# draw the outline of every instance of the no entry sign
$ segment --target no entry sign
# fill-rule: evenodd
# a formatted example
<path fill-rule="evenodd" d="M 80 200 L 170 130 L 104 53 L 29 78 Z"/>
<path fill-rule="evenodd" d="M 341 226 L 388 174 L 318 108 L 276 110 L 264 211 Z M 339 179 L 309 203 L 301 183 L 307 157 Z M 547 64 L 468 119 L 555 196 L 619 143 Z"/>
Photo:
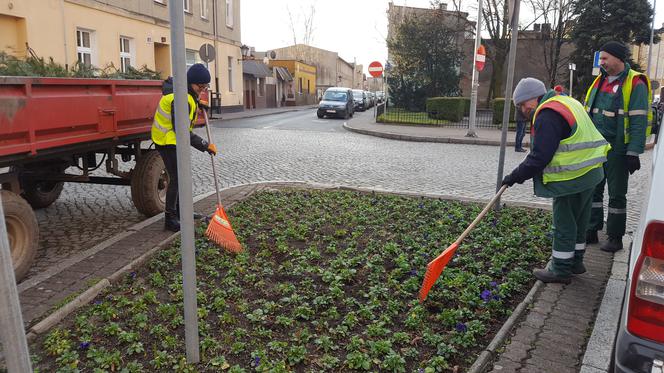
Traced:
<path fill-rule="evenodd" d="M 478 71 L 482 71 L 485 65 L 486 53 L 485 48 L 481 43 L 477 50 L 476 55 L 475 62 L 475 66 Z"/>
<path fill-rule="evenodd" d="M 383 67 L 381 63 L 377 61 L 374 61 L 369 64 L 368 70 L 370 75 L 377 78 L 381 76 L 383 72 Z"/>

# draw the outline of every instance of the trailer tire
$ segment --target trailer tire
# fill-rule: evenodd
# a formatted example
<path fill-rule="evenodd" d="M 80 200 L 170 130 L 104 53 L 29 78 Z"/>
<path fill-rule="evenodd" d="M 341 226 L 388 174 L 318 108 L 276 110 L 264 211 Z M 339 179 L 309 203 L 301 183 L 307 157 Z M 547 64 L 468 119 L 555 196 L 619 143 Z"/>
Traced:
<path fill-rule="evenodd" d="M 0 190 L 5 221 L 11 256 L 15 274 L 16 280 L 19 281 L 25 276 L 32 265 L 38 249 L 39 239 L 39 229 L 36 217 L 28 202 L 15 193 L 5 190 Z"/>
<path fill-rule="evenodd" d="M 63 189 L 64 182 L 26 182 L 21 184 L 23 191 L 22 196 L 34 209 L 38 209 L 48 207 L 58 199 Z"/>
<path fill-rule="evenodd" d="M 132 172 L 131 181 L 131 192 L 133 202 L 138 211 L 149 217 L 156 215 L 163 212 L 165 207 L 166 190 L 169 182 L 169 178 L 163 161 L 159 154 L 156 150 L 150 150 L 141 156 Z"/>

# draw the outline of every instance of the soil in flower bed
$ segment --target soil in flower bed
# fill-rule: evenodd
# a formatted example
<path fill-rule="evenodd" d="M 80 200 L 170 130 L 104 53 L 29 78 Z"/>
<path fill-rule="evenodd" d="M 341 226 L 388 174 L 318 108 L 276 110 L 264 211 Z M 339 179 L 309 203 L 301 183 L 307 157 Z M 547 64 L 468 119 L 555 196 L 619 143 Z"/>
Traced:
<path fill-rule="evenodd" d="M 203 238 L 204 226 L 197 227 L 198 310 L 201 353 L 201 363 L 187 366 L 185 356 L 182 282 L 179 245 L 160 251 L 150 262 L 32 344 L 34 366 L 38 371 L 209 372 L 342 372 L 349 371 L 430 372 L 465 371 L 532 285 L 531 268 L 543 265 L 549 255 L 551 220 L 549 212 L 518 208 L 503 208 L 499 213 L 491 212 L 464 242 L 423 303 L 416 300 L 427 263 L 453 242 L 481 210 L 480 205 L 433 199 L 343 191 L 283 190 L 257 193 L 228 211 L 245 252 L 236 255 L 227 253 Z"/>

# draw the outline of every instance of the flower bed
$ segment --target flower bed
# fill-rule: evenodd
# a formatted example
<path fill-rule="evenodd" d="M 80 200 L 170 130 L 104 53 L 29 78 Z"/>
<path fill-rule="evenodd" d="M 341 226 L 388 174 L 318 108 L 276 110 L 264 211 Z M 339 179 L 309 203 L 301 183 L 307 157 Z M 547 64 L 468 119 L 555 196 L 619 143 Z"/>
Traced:
<path fill-rule="evenodd" d="M 506 207 L 497 214 L 491 212 L 462 245 L 422 305 L 416 299 L 427 263 L 453 242 L 479 212 L 482 206 L 442 200 L 340 191 L 290 190 L 259 193 L 236 205 L 229 213 L 246 251 L 232 256 L 202 238 L 203 226 L 197 228 L 198 312 L 202 362 L 194 366 L 185 364 L 182 290 L 178 244 L 159 252 L 149 264 L 76 313 L 31 346 L 37 371 L 137 371 L 228 372 L 346 371 L 441 372 L 468 367 L 532 285 L 531 267 L 542 265 L 549 255 L 550 213 L 542 211 Z"/>

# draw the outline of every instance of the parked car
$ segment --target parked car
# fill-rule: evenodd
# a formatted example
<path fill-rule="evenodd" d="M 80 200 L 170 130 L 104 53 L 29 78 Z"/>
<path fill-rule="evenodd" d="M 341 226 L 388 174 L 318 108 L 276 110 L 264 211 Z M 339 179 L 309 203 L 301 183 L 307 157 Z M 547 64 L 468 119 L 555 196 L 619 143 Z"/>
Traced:
<path fill-rule="evenodd" d="M 662 363 L 664 359 L 664 195 L 661 191 L 664 180 L 664 146 L 657 144 L 653 151 L 653 161 L 651 182 L 644 201 L 640 223 L 634 235 L 630 257 L 629 270 L 621 318 L 615 347 L 614 372 L 663 372 Z"/>
<path fill-rule="evenodd" d="M 355 104 L 355 110 L 358 111 L 365 111 L 368 107 L 368 99 L 365 92 L 363 90 L 355 89 L 354 88 L 353 93 Z"/>
<path fill-rule="evenodd" d="M 373 93 L 369 91 L 365 91 L 366 94 L 368 98 L 368 107 L 370 108 L 374 106 L 375 102 L 374 98 Z"/>
<path fill-rule="evenodd" d="M 377 104 L 378 103 L 383 103 L 385 98 L 385 95 L 383 91 L 376 91 Z"/>
<path fill-rule="evenodd" d="M 353 116 L 355 104 L 353 95 L 353 91 L 349 88 L 339 87 L 331 87 L 326 90 L 319 104 L 317 112 L 318 118 L 324 118 L 325 116 L 334 117 L 341 117 L 347 119 Z"/>

